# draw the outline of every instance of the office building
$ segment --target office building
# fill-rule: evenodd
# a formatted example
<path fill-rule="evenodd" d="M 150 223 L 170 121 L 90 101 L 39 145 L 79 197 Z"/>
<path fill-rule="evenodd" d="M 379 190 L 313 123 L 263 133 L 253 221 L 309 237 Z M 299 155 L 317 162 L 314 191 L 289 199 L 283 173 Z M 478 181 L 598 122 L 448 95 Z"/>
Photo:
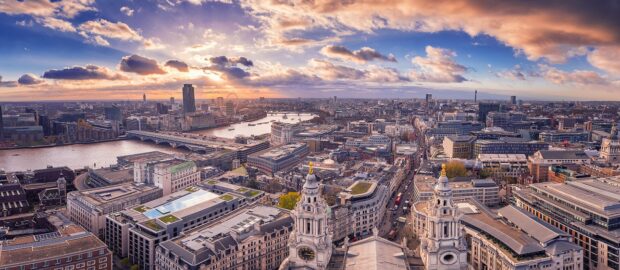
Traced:
<path fill-rule="evenodd" d="M 481 154 L 522 154 L 529 156 L 540 150 L 546 150 L 549 148 L 549 144 L 545 142 L 535 141 L 519 138 L 511 138 L 505 137 L 497 140 L 477 140 L 474 144 L 474 156 L 478 157 L 477 156 Z"/>
<path fill-rule="evenodd" d="M 579 170 L 582 165 L 591 163 L 591 159 L 584 151 L 578 150 L 540 150 L 528 158 L 528 167 L 534 183 L 549 181 L 548 180 L 549 167 L 557 165 L 558 166 L 563 166 L 575 170 Z"/>
<path fill-rule="evenodd" d="M 225 104 L 225 112 L 228 117 L 233 117 L 235 114 L 235 110 L 234 103 L 231 101 L 227 101 Z"/>
<path fill-rule="evenodd" d="M 183 93 L 183 112 L 186 113 L 191 113 L 196 112 L 196 108 L 194 91 L 194 87 L 190 84 L 184 84 L 182 91 Z"/>
<path fill-rule="evenodd" d="M 120 211 L 126 208 L 144 203 L 162 196 L 162 190 L 153 186 L 143 185 L 136 185 L 129 182 L 124 184 L 93 189 L 89 189 L 82 191 L 72 191 L 67 194 L 67 214 L 72 221 L 98 236 L 102 237 L 104 234 L 105 216 L 110 213 Z"/>
<path fill-rule="evenodd" d="M 460 202 L 470 199 L 474 199 L 483 204 L 489 206 L 494 206 L 500 203 L 499 191 L 500 189 L 497 183 L 492 179 L 481 179 L 463 180 L 454 179 L 448 183 L 452 191 L 453 201 Z M 436 180 L 433 176 L 429 175 L 415 174 L 414 179 L 413 202 L 421 202 L 430 200 L 433 195 L 433 190 Z"/>
<path fill-rule="evenodd" d="M 517 100 L 516 96 L 511 96 L 510 99 L 510 103 L 513 105 L 517 105 Z"/>
<path fill-rule="evenodd" d="M 105 120 L 118 121 L 122 121 L 122 113 L 119 107 L 112 105 L 113 106 L 105 107 L 104 108 L 104 114 Z"/>
<path fill-rule="evenodd" d="M 578 131 L 544 131 L 539 133 L 539 140 L 544 142 L 553 143 L 563 143 L 567 142 L 570 143 L 585 142 L 589 141 L 589 132 L 583 131 L 584 132 Z"/>
<path fill-rule="evenodd" d="M 472 157 L 473 149 L 473 144 L 476 138 L 473 136 L 460 136 L 448 136 L 444 137 L 443 142 L 443 146 L 444 152 L 448 158 L 453 158 L 468 159 Z"/>
<path fill-rule="evenodd" d="M 66 221 L 64 217 L 50 217 L 47 219 L 52 219 L 51 226 L 55 227 L 53 232 L 18 237 L 13 239 L 0 241 L 0 269 L 7 270 L 30 269 L 51 269 L 58 270 L 62 269 L 89 270 L 112 270 L 113 266 L 112 254 L 106 247 L 102 241 L 98 239 L 96 235 L 86 231 L 81 227 L 77 225 Z"/>
<path fill-rule="evenodd" d="M 468 135 L 472 132 L 481 130 L 484 128 L 483 124 L 479 122 L 463 121 L 453 120 L 455 121 L 446 121 L 437 123 L 437 126 L 428 130 L 426 133 L 427 138 L 433 137 L 437 141 L 442 141 L 445 136 L 460 135 Z"/>
<path fill-rule="evenodd" d="M 167 114 L 168 112 L 168 106 L 162 103 L 158 103 L 160 102 L 156 103 L 156 109 L 158 114 Z"/>
<path fill-rule="evenodd" d="M 187 187 L 195 185 L 200 182 L 201 178 L 195 162 L 188 160 L 173 158 L 174 159 L 160 160 L 148 160 L 150 159 L 136 161 L 133 168 L 134 174 L 133 182 L 140 184 L 140 183 L 151 184 L 162 189 L 163 195 L 167 195 L 183 189 Z"/>
<path fill-rule="evenodd" d="M 304 129 L 298 124 L 287 123 L 279 122 L 273 122 L 271 125 L 271 134 L 270 141 L 272 145 L 279 145 L 286 144 L 294 142 L 294 133 L 299 132 Z"/>
<path fill-rule="evenodd" d="M 525 176 L 529 173 L 527 157 L 523 154 L 481 154 L 476 158 L 481 167 L 480 170 L 480 174 L 486 176 L 491 176 L 497 181 L 505 180 L 509 182 L 520 177 Z"/>
<path fill-rule="evenodd" d="M 209 269 L 277 269 L 285 258 L 288 257 L 288 240 L 294 224 L 289 212 L 283 209 L 267 206 L 258 205 L 230 214 L 217 221 L 200 226 L 186 232 L 182 236 L 162 242 L 156 249 L 156 261 L 157 269 L 166 270 L 186 269 L 190 270 Z"/>
<path fill-rule="evenodd" d="M 156 247 L 162 242 L 177 237 L 182 233 L 221 218 L 231 212 L 244 207 L 250 203 L 254 204 L 263 193 L 258 191 L 245 188 L 244 192 L 242 187 L 238 187 L 236 191 L 220 194 L 210 191 L 206 187 L 194 186 L 143 204 L 131 207 L 119 212 L 108 215 L 106 221 L 106 233 L 105 237 L 106 243 L 114 253 L 124 257 L 128 256 L 132 264 L 138 264 L 141 269 L 156 269 L 155 254 Z"/>
<path fill-rule="evenodd" d="M 486 123 L 488 113 L 494 111 L 500 111 L 500 104 L 494 103 L 481 103 L 483 102 L 479 103 L 478 116 L 478 121 L 483 122 L 481 123 Z"/>
<path fill-rule="evenodd" d="M 3 127 L 4 129 L 3 117 L 2 106 L 0 106 L 0 140 L 1 142 L 4 138 Z"/>
<path fill-rule="evenodd" d="M 143 102 L 146 103 L 146 95 L 147 94 L 143 93 Z"/>
<path fill-rule="evenodd" d="M 572 241 L 583 248 L 583 269 L 620 269 L 620 195 L 620 180 L 617 176 L 607 178 L 594 178 L 568 181 L 564 183 L 541 183 L 531 184 L 527 188 L 512 190 L 516 206 L 534 215 L 540 220 L 557 228 L 572 236 Z"/>
<path fill-rule="evenodd" d="M 257 153 L 252 154 L 247 157 L 247 164 L 250 166 L 255 167 L 262 172 L 268 174 L 272 174 L 282 170 L 284 170 L 296 165 L 309 153 L 309 149 L 306 143 L 295 143 L 291 144 L 288 144 L 267 149 Z"/>
<path fill-rule="evenodd" d="M 500 209 L 495 213 L 473 203 L 460 207 L 464 215 L 460 218 L 468 244 L 468 263 L 471 269 L 504 270 L 535 269 L 583 269 L 583 250 L 580 246 L 570 242 L 572 236 L 538 219 L 532 215 L 514 206 L 507 206 Z"/>
<path fill-rule="evenodd" d="M 372 229 L 380 226 L 385 213 L 390 194 L 388 186 L 372 181 L 356 181 L 344 191 L 340 193 L 335 206 L 331 207 L 333 225 L 332 223 L 332 241 L 338 241 L 350 236 L 357 237 L 368 235 L 372 233 Z"/>

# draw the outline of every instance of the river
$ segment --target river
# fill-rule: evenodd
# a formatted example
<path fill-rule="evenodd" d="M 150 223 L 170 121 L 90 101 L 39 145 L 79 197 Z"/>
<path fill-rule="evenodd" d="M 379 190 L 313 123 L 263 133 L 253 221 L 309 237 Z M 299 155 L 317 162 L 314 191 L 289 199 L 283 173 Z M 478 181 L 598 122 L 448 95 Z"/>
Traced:
<path fill-rule="evenodd" d="M 9 171 L 19 171 L 44 168 L 48 165 L 57 166 L 67 166 L 73 169 L 83 168 L 84 166 L 97 167 L 97 168 L 111 165 L 116 163 L 116 157 L 126 155 L 144 152 L 155 151 L 159 151 L 169 153 L 182 153 L 183 151 L 169 147 L 152 143 L 144 142 L 137 140 L 123 140 L 89 144 L 80 144 L 42 148 L 22 149 L 0 150 L 0 168 Z"/>
<path fill-rule="evenodd" d="M 271 121 L 273 120 L 288 123 L 297 123 L 297 122 L 309 120 L 316 116 L 315 114 L 305 113 L 290 113 L 286 114 L 286 119 L 283 118 L 285 114 L 283 113 L 275 113 L 273 114 L 269 113 L 266 117 L 256 121 L 239 123 L 224 127 L 217 128 L 197 131 L 193 131 L 192 133 L 207 135 L 226 138 L 234 138 L 238 135 L 249 136 L 266 134 L 271 132 Z"/>
<path fill-rule="evenodd" d="M 116 141 L 88 144 L 81 144 L 41 148 L 23 149 L 0 150 L 0 168 L 9 171 L 24 171 L 30 169 L 39 169 L 44 168 L 49 165 L 56 166 L 67 166 L 73 169 L 78 169 L 86 166 L 99 168 L 115 164 L 118 156 L 133 154 L 151 151 L 159 151 L 169 153 L 185 153 L 183 150 L 175 149 L 165 146 L 147 142 L 143 142 L 136 140 L 123 140 L 121 141 Z M 238 135 L 250 136 L 251 135 L 260 135 L 270 133 L 271 120 L 274 120 L 291 123 L 298 122 L 300 117 L 303 121 L 311 119 L 315 115 L 309 114 L 302 114 L 292 113 L 287 115 L 287 119 L 282 118 L 283 114 L 270 114 L 266 117 L 256 121 L 248 122 L 256 126 L 248 126 L 247 122 L 235 124 L 231 126 L 193 132 L 195 133 L 205 134 L 228 138 L 233 138 Z M 259 124 L 259 123 L 269 122 L 265 124 Z"/>

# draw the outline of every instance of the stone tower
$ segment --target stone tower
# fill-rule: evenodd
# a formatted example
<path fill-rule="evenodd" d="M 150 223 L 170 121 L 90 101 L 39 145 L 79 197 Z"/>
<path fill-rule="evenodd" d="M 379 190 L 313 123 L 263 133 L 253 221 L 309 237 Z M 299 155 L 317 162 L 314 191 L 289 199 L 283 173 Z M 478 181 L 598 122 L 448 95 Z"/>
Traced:
<path fill-rule="evenodd" d="M 288 269 L 325 269 L 331 257 L 332 251 L 332 237 L 331 233 L 328 229 L 329 207 L 320 194 L 320 186 L 313 172 L 312 163 L 310 163 L 310 168 L 304 185 L 301 194 L 301 198 L 292 213 L 295 223 L 295 227 L 289 238 L 289 261 Z"/>
<path fill-rule="evenodd" d="M 452 191 L 446 175 L 446 165 L 443 163 L 441 175 L 434 188 L 433 198 L 429 201 L 427 206 L 426 229 L 426 235 L 421 237 L 420 255 L 427 269 L 432 270 L 462 270 L 467 269 L 467 248 L 464 233 L 459 222 L 460 216 L 458 209 L 452 200 Z"/>

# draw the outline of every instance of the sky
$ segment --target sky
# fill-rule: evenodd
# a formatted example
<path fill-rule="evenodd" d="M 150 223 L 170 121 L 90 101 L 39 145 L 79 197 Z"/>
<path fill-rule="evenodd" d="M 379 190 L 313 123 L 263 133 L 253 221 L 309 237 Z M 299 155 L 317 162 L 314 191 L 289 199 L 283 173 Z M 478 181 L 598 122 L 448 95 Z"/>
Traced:
<path fill-rule="evenodd" d="M 182 85 L 188 83 L 195 84 L 197 100 L 234 94 L 241 98 L 316 98 L 332 96 L 362 98 L 418 98 L 429 92 L 438 98 L 473 98 L 473 91 L 478 90 L 480 98 L 501 98 L 514 95 L 525 100 L 620 100 L 620 0 L 585 1 L 581 0 L 421 0 L 403 1 L 381 0 L 243 0 L 221 1 L 195 0 L 0 0 L 0 101 L 79 100 L 122 100 L 141 99 L 144 93 L 148 99 L 180 98 Z"/>

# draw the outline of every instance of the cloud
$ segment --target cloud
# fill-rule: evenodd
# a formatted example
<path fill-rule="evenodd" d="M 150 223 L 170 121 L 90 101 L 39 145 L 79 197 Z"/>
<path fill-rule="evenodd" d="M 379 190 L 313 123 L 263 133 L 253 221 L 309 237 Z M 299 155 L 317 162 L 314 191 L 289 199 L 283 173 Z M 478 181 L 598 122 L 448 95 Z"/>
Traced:
<path fill-rule="evenodd" d="M 132 16 L 134 14 L 134 10 L 126 6 L 124 6 L 120 8 L 120 12 L 121 12 L 127 16 Z"/>
<path fill-rule="evenodd" d="M 526 80 L 526 75 L 524 71 L 522 69 L 520 65 L 515 65 L 512 69 L 500 71 L 494 74 L 498 77 L 514 80 Z"/>
<path fill-rule="evenodd" d="M 70 80 L 111 80 L 122 79 L 123 76 L 114 73 L 105 67 L 101 67 L 93 65 L 88 65 L 84 67 L 78 66 L 70 67 L 62 69 L 58 69 L 50 70 L 45 72 L 42 77 L 47 79 Z"/>
<path fill-rule="evenodd" d="M 13 87 L 17 87 L 18 85 L 17 81 L 2 81 L 2 76 L 0 76 L 0 87 L 10 88 Z"/>
<path fill-rule="evenodd" d="M 38 23 L 42 24 L 45 27 L 64 32 L 76 32 L 76 28 L 69 22 L 65 20 L 55 18 L 51 17 L 44 17 L 46 18 L 36 19 Z"/>
<path fill-rule="evenodd" d="M 204 68 L 206 70 L 215 71 L 221 73 L 229 79 L 234 80 L 242 79 L 250 76 L 251 74 L 243 68 L 248 68 L 254 65 L 252 61 L 244 57 L 235 57 L 220 56 L 216 57 L 211 57 L 207 59 L 211 64 L 211 65 Z"/>
<path fill-rule="evenodd" d="M 166 46 L 160 42 L 162 41 L 157 38 L 147 38 L 149 39 L 144 39 L 143 43 L 144 49 L 149 50 L 160 50 L 165 48 Z"/>
<path fill-rule="evenodd" d="M 162 74 L 166 73 L 159 65 L 156 60 L 137 55 L 127 56 L 123 57 L 120 63 L 120 67 L 119 69 L 126 72 L 130 72 L 142 75 L 158 74 Z"/>
<path fill-rule="evenodd" d="M 328 57 L 335 58 L 360 63 L 365 63 L 369 61 L 379 60 L 392 62 L 396 62 L 395 56 L 391 55 L 384 55 L 372 48 L 364 47 L 358 50 L 352 51 L 347 48 L 343 46 L 335 45 L 329 45 L 324 47 L 320 51 L 320 53 Z"/>
<path fill-rule="evenodd" d="M 338 35 L 346 35 L 347 31 L 373 33 L 380 29 L 391 29 L 433 33 L 443 31 L 464 31 L 471 36 L 488 35 L 513 48 L 519 54 L 524 54 L 529 60 L 537 60 L 543 58 L 553 63 L 563 62 L 568 58 L 584 52 L 578 48 L 593 46 L 620 45 L 620 25 L 618 18 L 620 7 L 616 1 L 597 1 L 565 0 L 531 1 L 514 0 L 498 1 L 456 0 L 448 1 L 424 0 L 411 1 L 385 0 L 350 1 L 324 0 L 306 1 L 271 1 L 247 0 L 240 3 L 262 23 L 263 31 L 283 38 L 294 34 L 299 35 L 320 29 L 326 29 Z M 295 18 L 312 22 L 304 31 L 284 29 L 278 22 L 288 18 Z"/>
<path fill-rule="evenodd" d="M 457 63 L 454 59 L 456 53 L 451 50 L 429 46 L 426 46 L 425 50 L 426 54 L 426 57 L 416 56 L 411 61 L 418 69 L 411 71 L 409 75 L 412 80 L 422 82 L 450 83 L 455 82 L 457 83 L 467 81 L 467 80 L 463 75 L 468 69 L 468 68 Z"/>
<path fill-rule="evenodd" d="M 584 70 L 576 70 L 569 72 L 560 70 L 554 67 L 549 66 L 542 63 L 539 67 L 543 78 L 556 84 L 566 84 L 589 85 L 607 85 L 611 82 L 594 71 Z"/>
<path fill-rule="evenodd" d="M 17 21 L 16 24 L 17 25 L 24 27 L 32 27 L 33 25 L 33 21 L 31 20 L 23 20 L 21 21 Z"/>
<path fill-rule="evenodd" d="M 36 75 L 29 73 L 30 74 L 25 74 L 21 76 L 18 80 L 18 83 L 21 85 L 34 85 L 39 84 L 44 82 L 43 80 L 39 79 Z"/>
<path fill-rule="evenodd" d="M 189 66 L 184 62 L 176 60 L 170 60 L 165 63 L 165 66 L 171 67 L 176 69 L 179 71 L 184 72 L 188 72 L 189 70 Z"/>
<path fill-rule="evenodd" d="M 369 69 L 358 69 L 341 65 L 337 65 L 325 60 L 317 59 L 310 59 L 306 72 L 310 74 L 314 74 L 326 81 L 337 80 L 358 81 L 380 83 L 387 83 L 408 82 L 411 80 L 406 76 L 401 74 L 398 70 L 391 68 L 387 68 L 375 66 L 370 66 Z"/>
<path fill-rule="evenodd" d="M 95 44 L 97 45 L 104 46 L 108 46 L 111 44 L 108 41 L 100 36 L 94 36 L 90 41 Z"/>
<path fill-rule="evenodd" d="M 0 0 L 0 13 L 5 13 L 11 15 L 19 15 L 24 14 L 39 17 L 43 17 L 58 16 L 68 18 L 73 18 L 78 14 L 85 11 L 94 11 L 97 9 L 92 6 L 95 1 L 93 0 L 67 0 L 61 1 L 39 0 L 18 1 Z"/>
<path fill-rule="evenodd" d="M 320 77 L 327 80 L 335 80 L 339 79 L 354 80 L 358 80 L 362 79 L 366 76 L 366 72 L 361 70 L 345 66 L 340 65 L 336 65 L 328 61 L 317 59 L 311 59 L 309 62 L 309 66 L 312 72 L 316 74 Z"/>
<path fill-rule="evenodd" d="M 103 19 L 94 20 L 88 21 L 80 25 L 78 29 L 92 35 L 95 35 L 110 38 L 128 41 L 140 41 L 144 38 L 136 31 L 126 24 L 122 22 L 118 22 L 114 23 Z"/>
<path fill-rule="evenodd" d="M 234 66 L 238 64 L 248 67 L 249 67 L 253 66 L 253 62 L 244 57 L 231 57 L 231 58 L 224 56 L 220 56 L 216 57 L 211 57 L 207 60 L 214 65 L 225 66 Z"/>
<path fill-rule="evenodd" d="M 607 73 L 620 76 L 620 46 L 613 47 L 601 47 L 596 49 L 587 55 L 589 63 L 598 68 L 607 72 Z"/>

